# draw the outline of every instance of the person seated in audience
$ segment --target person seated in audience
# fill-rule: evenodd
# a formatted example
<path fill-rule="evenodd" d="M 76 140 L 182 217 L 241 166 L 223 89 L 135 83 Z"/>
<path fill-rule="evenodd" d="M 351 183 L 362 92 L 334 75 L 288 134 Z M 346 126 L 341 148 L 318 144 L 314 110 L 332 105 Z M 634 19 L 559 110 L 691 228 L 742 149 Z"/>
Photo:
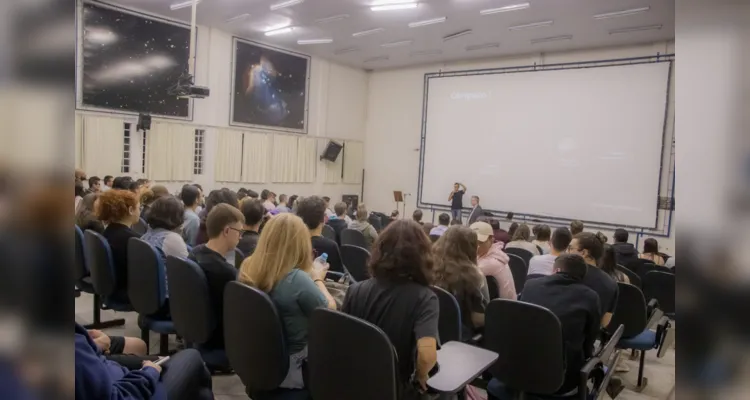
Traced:
<path fill-rule="evenodd" d="M 562 395 L 574 394 L 580 381 L 580 370 L 593 354 L 595 341 L 599 335 L 601 316 L 599 298 L 595 292 L 582 282 L 591 269 L 580 255 L 572 254 L 564 254 L 555 259 L 553 275 L 527 281 L 519 300 L 549 309 L 560 321 L 565 349 L 565 358 L 566 364 L 565 377 L 562 385 L 555 394 Z M 497 391 L 499 382 L 494 379 L 488 384 L 487 391 L 502 398 Z"/>
<path fill-rule="evenodd" d="M 604 244 L 605 244 L 608 242 L 608 238 L 603 232 L 599 231 L 596 234 L 597 238 Z"/>
<path fill-rule="evenodd" d="M 317 196 L 310 196 L 298 201 L 299 203 L 297 214 L 303 221 L 308 228 L 310 233 L 314 256 L 312 257 L 316 258 L 326 253 L 328 257 L 328 261 L 331 271 L 344 273 L 344 270 L 337 243 L 333 240 L 326 238 L 321 235 L 325 219 L 326 209 L 326 205 L 325 200 Z"/>
<path fill-rule="evenodd" d="M 347 221 L 348 216 L 346 214 L 347 210 L 347 206 L 345 202 L 340 202 L 334 205 L 335 216 L 328 219 L 329 220 L 325 223 L 332 228 L 336 234 L 336 239 L 337 243 L 341 244 L 341 233 L 343 230 L 348 228 L 350 222 Z"/>
<path fill-rule="evenodd" d="M 414 211 L 412 217 L 414 221 L 421 225 L 423 225 L 422 218 L 423 218 L 423 214 L 422 210 L 418 209 Z"/>
<path fill-rule="evenodd" d="M 392 222 L 398 219 L 400 214 L 398 210 L 393 210 L 391 213 L 390 217 L 391 221 Z"/>
<path fill-rule="evenodd" d="M 462 223 L 461 221 L 457 219 L 452 219 L 454 220 L 451 220 L 450 226 L 462 225 Z"/>
<path fill-rule="evenodd" d="M 603 254 L 599 262 L 599 268 L 606 273 L 612 277 L 615 281 L 619 282 L 630 283 L 628 276 L 621 272 L 617 270 L 616 265 L 616 252 L 613 246 L 608 244 L 603 244 Z"/>
<path fill-rule="evenodd" d="M 93 176 L 88 179 L 89 189 L 88 187 L 87 193 L 99 193 L 101 190 L 101 180 L 98 176 Z"/>
<path fill-rule="evenodd" d="M 150 189 L 154 194 L 155 198 L 166 197 L 171 195 L 166 187 L 162 185 L 154 185 L 150 187 L 148 186 L 143 186 L 143 190 L 145 190 Z"/>
<path fill-rule="evenodd" d="M 96 333 L 87 332 L 85 328 L 75 323 L 75 399 L 80 400 L 98 400 L 102 399 L 121 400 L 151 399 L 214 400 L 211 377 L 197 350 L 191 349 L 183 350 L 173 355 L 163 365 L 158 365 L 151 361 L 145 359 L 139 367 L 132 369 L 104 357 L 101 342 L 93 337 Z"/>
<path fill-rule="evenodd" d="M 553 233 L 550 242 L 550 250 L 548 254 L 531 257 L 527 275 L 527 280 L 543 276 L 554 274 L 554 262 L 560 255 L 566 252 L 573 238 L 567 227 L 558 227 Z"/>
<path fill-rule="evenodd" d="M 429 235 L 430 231 L 436 226 L 430 222 L 427 222 L 422 224 L 424 232 Z"/>
<path fill-rule="evenodd" d="M 143 190 L 148 189 L 139 184 L 138 181 L 130 180 L 128 188 L 128 190 L 138 195 L 139 195 Z"/>
<path fill-rule="evenodd" d="M 150 189 L 152 185 L 152 181 L 148 180 L 150 179 L 143 178 L 139 178 L 141 179 L 137 179 L 136 182 L 139 186 L 145 189 L 148 188 Z"/>
<path fill-rule="evenodd" d="M 247 198 L 242 203 L 240 209 L 245 219 L 244 232 L 237 246 L 238 249 L 247 257 L 253 255 L 259 240 L 259 229 L 265 213 L 265 208 L 260 200 Z"/>
<path fill-rule="evenodd" d="M 287 201 L 287 195 L 283 194 L 282 193 L 279 197 L 279 203 L 277 207 L 276 208 L 279 212 L 280 213 L 287 213 L 291 212 L 291 210 L 288 206 Z"/>
<path fill-rule="evenodd" d="M 504 248 L 505 244 L 511 241 L 511 238 L 508 232 L 502 229 L 498 220 L 491 218 L 487 217 L 483 217 L 478 220 L 489 223 L 492 228 L 493 232 L 493 241 L 496 243 L 502 243 L 502 248 Z"/>
<path fill-rule="evenodd" d="M 141 205 L 141 217 L 145 220 L 148 215 L 150 211 L 151 204 L 156 200 L 156 196 L 154 194 L 149 188 L 137 194 L 139 201 Z"/>
<path fill-rule="evenodd" d="M 657 265 L 662 266 L 666 263 L 663 258 L 659 253 L 659 248 L 658 241 L 653 238 L 647 238 L 644 242 L 643 251 L 638 258 L 650 261 Z"/>
<path fill-rule="evenodd" d="M 201 222 L 196 239 L 196 244 L 203 244 L 208 241 L 207 226 L 207 216 L 213 208 L 220 204 L 227 204 L 239 210 L 239 202 L 235 193 L 229 190 L 217 190 L 211 192 L 205 203 L 205 207 L 203 211 L 204 216 L 201 218 Z"/>
<path fill-rule="evenodd" d="M 375 228 L 368 222 L 369 213 L 365 204 L 361 203 L 357 206 L 356 220 L 349 224 L 349 229 L 360 231 L 363 235 L 365 240 L 365 247 L 369 252 L 374 242 L 378 239 L 378 234 Z"/>
<path fill-rule="evenodd" d="M 197 246 L 191 251 L 189 258 L 197 263 L 205 274 L 209 288 L 209 293 L 216 320 L 216 326 L 208 341 L 203 346 L 209 349 L 224 349 L 223 322 L 223 307 L 224 289 L 227 283 L 236 279 L 237 273 L 235 266 L 227 262 L 224 255 L 233 251 L 239 242 L 245 221 L 242 213 L 234 206 L 227 204 L 216 204 L 209 212 L 206 221 L 206 231 L 209 239 L 206 244 Z"/>
<path fill-rule="evenodd" d="M 287 202 L 287 207 L 289 208 L 289 212 L 294 213 L 295 213 L 296 207 L 296 203 L 299 197 L 298 195 L 290 195 Z"/>
<path fill-rule="evenodd" d="M 322 199 L 324 200 L 325 204 L 325 213 L 326 219 L 328 219 L 332 218 L 336 215 L 334 211 L 330 208 L 330 197 L 326 196 L 323 196 Z"/>
<path fill-rule="evenodd" d="M 570 230 L 572 235 L 574 236 L 579 233 L 583 232 L 584 228 L 584 225 L 582 221 L 578 220 L 575 220 L 570 223 Z"/>
<path fill-rule="evenodd" d="M 74 211 L 77 213 L 80 204 L 83 198 L 86 194 L 86 192 L 81 182 L 76 182 L 75 184 Z"/>
<path fill-rule="evenodd" d="M 130 184 L 133 182 L 131 177 L 126 176 L 122 176 L 114 178 L 112 185 L 112 189 L 123 190 L 129 190 L 130 188 Z"/>
<path fill-rule="evenodd" d="M 243 262 L 239 274 L 239 281 L 257 288 L 267 293 L 274 303 L 282 319 L 285 344 L 290 357 L 288 374 L 279 387 L 290 389 L 303 388 L 302 365 L 307 357 L 307 343 L 309 320 L 314 309 L 321 307 L 336 309 L 336 304 L 325 285 L 327 266 L 313 265 L 312 249 L 307 228 L 300 218 L 288 213 L 283 213 L 269 220 L 259 241 L 254 255 Z"/>
<path fill-rule="evenodd" d="M 85 232 L 85 230 L 92 230 L 101 234 L 104 230 L 104 226 L 100 220 L 96 216 L 94 211 L 96 202 L 98 198 L 98 193 L 89 193 L 84 196 L 81 201 L 76 212 L 75 222 L 77 226 Z"/>
<path fill-rule="evenodd" d="M 402 219 L 390 223 L 380 235 L 373 247 L 369 268 L 372 278 L 352 285 L 347 292 L 342 308 L 343 312 L 367 321 L 379 327 L 388 337 L 398 355 L 398 381 L 402 398 L 419 398 L 410 382 L 413 374 L 423 390 L 427 390 L 428 374 L 437 363 L 437 352 L 439 305 L 436 294 L 432 291 L 434 258 L 430 241 L 416 222 Z"/>
<path fill-rule="evenodd" d="M 242 202 L 241 201 L 246 197 L 247 197 L 247 189 L 243 188 L 241 188 L 237 191 L 238 201 Z"/>
<path fill-rule="evenodd" d="M 505 245 L 505 249 L 516 248 L 520 248 L 528 251 L 532 253 L 532 255 L 541 255 L 538 248 L 533 244 L 531 243 L 530 238 L 531 232 L 529 227 L 525 223 L 520 225 L 519 225 L 512 237 L 511 241 Z"/>
<path fill-rule="evenodd" d="M 616 253 L 616 263 L 622 265 L 627 266 L 639 258 L 638 252 L 634 245 L 628 242 L 629 234 L 625 229 L 619 228 L 614 231 L 614 242 L 613 246 Z"/>
<path fill-rule="evenodd" d="M 449 227 L 450 221 L 450 215 L 446 213 L 441 213 L 438 218 L 438 225 L 430 230 L 429 235 L 432 236 L 442 236 Z"/>
<path fill-rule="evenodd" d="M 103 192 L 105 192 L 111 189 L 112 189 L 113 181 L 114 180 L 113 176 L 107 175 L 103 178 L 103 180 L 101 190 Z"/>
<path fill-rule="evenodd" d="M 142 361 L 148 356 L 148 349 L 146 344 L 142 339 L 133 337 L 114 336 L 110 336 L 99 330 L 92 329 L 86 331 L 96 345 L 99 351 L 108 359 L 116 362 L 129 369 L 139 369 L 142 365 Z"/>
<path fill-rule="evenodd" d="M 185 185 L 182 189 L 180 196 L 184 206 L 184 222 L 182 230 L 182 236 L 187 245 L 192 247 L 195 246 L 201 222 L 197 212 L 198 207 L 202 201 L 202 192 L 198 187 L 191 185 Z"/>
<path fill-rule="evenodd" d="M 537 231 L 535 234 L 535 239 L 531 242 L 542 249 L 542 254 L 547 254 L 550 252 L 550 248 L 549 243 L 551 235 L 551 228 L 547 225 L 537 225 Z"/>
<path fill-rule="evenodd" d="M 252 199 L 259 199 L 259 194 L 256 192 L 252 190 L 248 189 L 247 192 L 247 196 Z"/>
<path fill-rule="evenodd" d="M 519 226 L 520 225 L 516 222 L 512 222 L 508 230 L 508 234 L 510 237 L 510 238 L 506 244 L 509 243 L 517 230 Z"/>
<path fill-rule="evenodd" d="M 260 197 L 263 202 L 263 205 L 267 212 L 270 212 L 276 208 L 276 207 L 273 201 L 272 192 L 266 189 L 265 188 L 261 193 Z"/>
<path fill-rule="evenodd" d="M 492 227 L 487 222 L 475 222 L 469 228 L 476 233 L 478 245 L 477 250 L 477 260 L 478 266 L 483 275 L 493 277 L 497 280 L 499 298 L 516 300 L 517 296 L 513 276 L 508 265 L 509 260 L 509 256 L 502 251 L 503 243 L 494 243 Z"/>
<path fill-rule="evenodd" d="M 479 329 L 484 326 L 484 315 L 486 303 L 490 300 L 485 278 L 477 266 L 477 235 L 468 227 L 462 225 L 449 228 L 437 241 L 433 246 L 435 261 L 435 285 L 444 289 L 455 296 L 461 309 L 462 321 L 462 338 L 468 339 L 475 335 Z"/>
<path fill-rule="evenodd" d="M 616 306 L 619 290 L 616 281 L 609 275 L 598 267 L 598 260 L 603 256 L 603 245 L 594 233 L 587 232 L 583 232 L 574 236 L 569 247 L 568 253 L 580 255 L 585 261 L 588 266 L 587 272 L 582 282 L 599 295 L 600 310 L 602 317 L 601 326 L 605 328 L 608 326 Z"/>
<path fill-rule="evenodd" d="M 102 234 L 107 241 L 111 250 L 115 279 L 115 289 L 112 297 L 123 302 L 129 302 L 127 295 L 127 269 L 128 261 L 127 250 L 130 237 L 139 239 L 140 235 L 132 230 L 131 226 L 140 220 L 140 204 L 135 194 L 126 190 L 114 189 L 100 194 L 95 208 L 97 217 L 101 221 L 107 225 Z"/>

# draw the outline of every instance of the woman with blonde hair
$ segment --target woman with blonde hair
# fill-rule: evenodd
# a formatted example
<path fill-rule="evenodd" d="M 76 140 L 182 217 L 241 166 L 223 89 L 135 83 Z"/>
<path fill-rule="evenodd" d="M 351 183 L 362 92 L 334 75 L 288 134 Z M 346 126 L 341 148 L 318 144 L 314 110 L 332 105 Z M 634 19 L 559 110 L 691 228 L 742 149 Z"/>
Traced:
<path fill-rule="evenodd" d="M 361 232 L 365 239 L 365 248 L 369 251 L 372 247 L 373 243 L 377 240 L 378 234 L 374 227 L 368 222 L 369 212 L 364 204 L 359 204 L 357 208 L 356 217 L 356 221 L 352 221 L 349 225 L 349 229 L 357 230 Z"/>
<path fill-rule="evenodd" d="M 311 239 L 308 228 L 300 218 L 290 213 L 284 213 L 271 218 L 265 226 L 254 253 L 242 263 L 239 275 L 239 281 L 257 288 L 267 293 L 273 301 L 282 318 L 286 345 L 290 355 L 289 371 L 280 388 L 296 389 L 304 387 L 301 367 L 307 356 L 307 336 L 309 319 L 314 309 L 321 307 L 336 308 L 335 301 L 326 288 L 324 281 L 328 267 L 313 266 Z"/>

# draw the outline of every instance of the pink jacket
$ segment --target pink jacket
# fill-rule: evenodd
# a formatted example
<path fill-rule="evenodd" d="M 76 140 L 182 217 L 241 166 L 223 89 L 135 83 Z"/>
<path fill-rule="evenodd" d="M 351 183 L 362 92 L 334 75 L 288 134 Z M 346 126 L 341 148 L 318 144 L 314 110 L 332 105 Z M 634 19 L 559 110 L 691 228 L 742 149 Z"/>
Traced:
<path fill-rule="evenodd" d="M 500 242 L 493 245 L 489 251 L 485 255 L 478 258 L 478 266 L 485 276 L 492 276 L 497 280 L 499 287 L 499 294 L 501 298 L 516 300 L 517 298 L 513 277 L 509 267 L 508 266 L 509 256 L 502 251 L 503 243 Z"/>

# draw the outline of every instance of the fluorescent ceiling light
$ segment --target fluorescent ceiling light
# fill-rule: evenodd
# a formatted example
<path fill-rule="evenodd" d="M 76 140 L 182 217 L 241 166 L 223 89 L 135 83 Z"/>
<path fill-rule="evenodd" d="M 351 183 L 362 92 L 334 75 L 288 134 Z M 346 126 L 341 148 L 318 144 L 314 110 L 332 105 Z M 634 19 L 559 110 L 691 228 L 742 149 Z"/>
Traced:
<path fill-rule="evenodd" d="M 531 44 L 535 44 L 540 43 L 557 41 L 566 40 L 570 40 L 574 37 L 571 35 L 562 35 L 560 36 L 549 37 L 543 38 L 533 39 L 531 40 Z"/>
<path fill-rule="evenodd" d="M 228 19 L 223 22 L 227 23 L 230 23 L 235 22 L 239 20 L 244 19 L 250 16 L 250 14 L 246 13 Z"/>
<path fill-rule="evenodd" d="M 593 18 L 598 20 L 603 19 L 607 19 L 612 18 L 629 16 L 640 13 L 650 11 L 650 6 L 626 10 L 606 13 L 594 15 Z"/>
<path fill-rule="evenodd" d="M 338 49 L 334 51 L 334 54 L 338 55 L 354 52 L 361 50 L 357 47 L 348 47 L 346 48 Z"/>
<path fill-rule="evenodd" d="M 415 22 L 410 23 L 407 25 L 411 28 L 419 27 L 429 25 L 440 23 L 442 23 L 446 21 L 446 17 L 440 17 L 438 18 L 437 18 L 426 20 Z"/>
<path fill-rule="evenodd" d="M 286 0 L 288 1 L 283 1 L 278 3 L 272 4 L 269 7 L 271 11 L 276 11 L 276 10 L 296 5 L 301 3 L 305 1 L 303 0 Z"/>
<path fill-rule="evenodd" d="M 512 31 L 515 30 L 529 29 L 532 28 L 545 27 L 553 25 L 553 20 L 548 20 L 550 21 L 545 21 L 515 26 L 509 27 L 508 29 Z"/>
<path fill-rule="evenodd" d="M 389 60 L 389 57 L 387 56 L 377 56 L 379 57 L 375 57 L 369 58 L 364 60 L 365 63 L 377 61 L 380 61 Z"/>
<path fill-rule="evenodd" d="M 354 33 L 351 35 L 354 37 L 360 37 L 369 35 L 382 32 L 384 31 L 384 28 L 373 28 L 375 29 L 371 29 Z"/>
<path fill-rule="evenodd" d="M 611 30 L 609 32 L 610 35 L 615 34 L 634 32 L 652 30 L 658 30 L 662 29 L 662 25 L 650 25 L 648 26 L 630 27 Z"/>
<path fill-rule="evenodd" d="M 403 46 L 412 44 L 413 40 L 405 40 L 401 41 L 393 42 L 381 44 L 381 47 L 385 47 L 387 48 Z"/>
<path fill-rule="evenodd" d="M 470 28 L 466 30 L 462 31 L 448 35 L 443 37 L 443 41 L 446 41 L 458 38 L 467 35 L 472 34 L 473 32 Z"/>
<path fill-rule="evenodd" d="M 412 52 L 411 51 L 410 56 L 425 56 L 438 55 L 442 54 L 442 50 L 426 50 L 424 51 L 418 51 Z"/>
<path fill-rule="evenodd" d="M 333 22 L 345 19 L 350 17 L 350 15 L 348 14 L 338 14 L 340 15 L 335 15 L 328 17 L 318 19 L 314 22 L 321 24 Z"/>
<path fill-rule="evenodd" d="M 264 32 L 266 36 L 273 36 L 292 32 L 294 28 L 292 27 L 286 27 L 282 28 L 274 29 Z"/>
<path fill-rule="evenodd" d="M 320 44 L 325 44 L 332 43 L 334 39 L 328 38 L 323 38 L 319 39 L 306 39 L 298 40 L 297 43 L 299 45 Z"/>
<path fill-rule="evenodd" d="M 178 3 L 177 3 L 170 5 L 170 9 L 174 11 L 174 10 L 183 9 L 181 8 L 191 7 L 193 4 L 193 0 L 187 0 L 189 1 L 185 1 Z M 196 3 L 199 3 L 203 0 L 196 0 Z"/>
<path fill-rule="evenodd" d="M 411 9 L 415 8 L 419 5 L 415 1 L 410 3 L 387 4 L 372 6 L 370 11 L 388 11 L 392 10 Z"/>
<path fill-rule="evenodd" d="M 482 15 L 488 15 L 505 12 L 522 10 L 530 8 L 530 3 L 522 3 L 518 4 L 512 5 L 496 8 L 481 10 L 480 13 Z"/>
<path fill-rule="evenodd" d="M 465 50 L 468 51 L 472 51 L 491 48 L 498 48 L 501 44 L 496 42 L 494 43 L 488 43 L 476 45 L 471 45 L 466 47 Z"/>

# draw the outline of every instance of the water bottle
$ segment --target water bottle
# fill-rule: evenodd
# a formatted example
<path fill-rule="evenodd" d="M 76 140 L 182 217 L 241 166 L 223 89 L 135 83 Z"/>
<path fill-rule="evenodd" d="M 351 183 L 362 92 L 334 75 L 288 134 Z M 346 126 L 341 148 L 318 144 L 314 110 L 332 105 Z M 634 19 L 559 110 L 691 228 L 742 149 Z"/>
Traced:
<path fill-rule="evenodd" d="M 314 264 L 315 268 L 320 269 L 324 268 L 324 267 L 327 263 L 328 254 L 326 253 L 322 253 L 321 255 L 314 260 Z"/>

